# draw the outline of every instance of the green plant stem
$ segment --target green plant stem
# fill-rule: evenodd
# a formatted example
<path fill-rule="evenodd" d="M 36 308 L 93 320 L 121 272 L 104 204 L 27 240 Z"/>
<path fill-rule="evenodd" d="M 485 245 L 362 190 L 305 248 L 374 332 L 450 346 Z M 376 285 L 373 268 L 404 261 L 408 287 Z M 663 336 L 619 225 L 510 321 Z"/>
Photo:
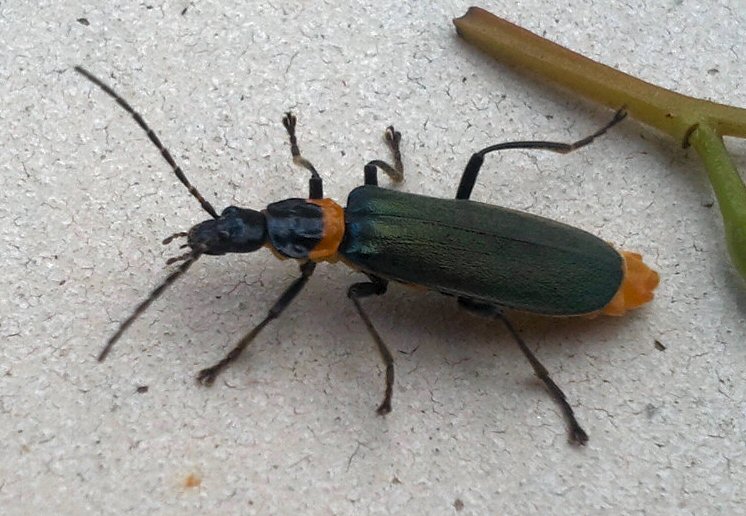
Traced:
<path fill-rule="evenodd" d="M 742 276 L 746 277 L 746 189 L 722 142 L 722 135 L 746 138 L 746 109 L 711 102 L 683 95 L 654 85 L 592 60 L 554 43 L 477 7 L 471 7 L 463 17 L 454 20 L 459 35 L 496 59 L 568 89 L 580 95 L 614 109 L 624 106 L 631 117 L 667 133 L 684 146 L 692 144 L 702 158 L 716 194 L 725 225 L 727 242 L 732 259 Z"/>
<path fill-rule="evenodd" d="M 726 150 L 721 137 L 713 128 L 706 125 L 700 125 L 691 134 L 689 141 L 702 158 L 718 201 L 718 205 L 723 217 L 727 244 L 732 261 L 742 276 L 746 278 L 746 257 L 744 253 L 746 246 L 746 188 Z"/>

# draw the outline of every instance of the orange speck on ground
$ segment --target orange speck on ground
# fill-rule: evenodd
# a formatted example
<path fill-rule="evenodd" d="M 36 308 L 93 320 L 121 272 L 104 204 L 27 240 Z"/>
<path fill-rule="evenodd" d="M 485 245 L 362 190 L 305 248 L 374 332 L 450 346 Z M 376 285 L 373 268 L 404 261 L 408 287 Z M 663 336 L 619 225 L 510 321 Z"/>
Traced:
<path fill-rule="evenodd" d="M 198 475 L 191 473 L 184 479 L 184 487 L 188 488 L 192 488 L 199 487 L 201 484 L 202 479 Z"/>

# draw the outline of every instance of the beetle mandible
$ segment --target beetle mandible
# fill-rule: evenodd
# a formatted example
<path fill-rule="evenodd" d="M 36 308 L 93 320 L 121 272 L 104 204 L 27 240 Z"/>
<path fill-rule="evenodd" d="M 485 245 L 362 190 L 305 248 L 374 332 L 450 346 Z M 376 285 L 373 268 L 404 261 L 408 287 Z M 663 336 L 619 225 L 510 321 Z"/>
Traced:
<path fill-rule="evenodd" d="M 507 149 L 540 149 L 565 154 L 589 144 L 625 117 L 623 108 L 602 128 L 577 142 L 516 141 L 489 146 L 472 155 L 462 175 L 455 199 L 437 199 L 378 187 L 378 169 L 398 183 L 404 178 L 400 149 L 401 134 L 390 125 L 384 137 L 393 157 L 393 165 L 376 159 L 364 166 L 364 185 L 351 190 L 345 208 L 323 195 L 322 179 L 310 161 L 301 155 L 296 138 L 296 117 L 286 112 L 282 122 L 288 134 L 293 162 L 311 173 L 308 198 L 292 198 L 273 203 L 260 211 L 230 205 L 219 214 L 186 177 L 164 145 L 140 115 L 108 85 L 78 65 L 74 69 L 103 90 L 135 119 L 184 185 L 212 218 L 164 239 L 166 245 L 176 238 L 185 238 L 189 251 L 166 262 L 183 262 L 131 313 L 109 340 L 97 359 L 102 362 L 125 331 L 161 294 L 202 256 L 252 252 L 266 246 L 277 258 L 298 260 L 301 274 L 280 296 L 261 322 L 246 334 L 222 360 L 198 373 L 197 378 L 202 385 L 212 385 L 220 372 L 236 359 L 270 321 L 279 317 L 306 285 L 319 262 L 342 262 L 365 274 L 369 280 L 352 284 L 346 291 L 378 349 L 385 366 L 385 395 L 377 410 L 382 416 L 390 412 L 394 380 L 394 358 L 360 303 L 363 298 L 385 294 L 389 281 L 421 286 L 456 298 L 460 307 L 477 314 L 501 320 L 563 412 L 568 423 L 571 441 L 584 445 L 588 439 L 565 395 L 504 314 L 504 308 L 550 316 L 617 315 L 651 301 L 660 277 L 635 253 L 615 250 L 610 244 L 582 230 L 532 214 L 468 200 L 486 154 Z"/>

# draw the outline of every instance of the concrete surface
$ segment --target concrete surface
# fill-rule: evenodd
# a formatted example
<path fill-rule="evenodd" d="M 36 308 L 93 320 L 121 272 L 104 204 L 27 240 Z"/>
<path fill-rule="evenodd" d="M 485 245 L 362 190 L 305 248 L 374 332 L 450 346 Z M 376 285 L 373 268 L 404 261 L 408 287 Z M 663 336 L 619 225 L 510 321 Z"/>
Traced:
<path fill-rule="evenodd" d="M 299 299 L 210 390 L 195 385 L 194 373 L 217 360 L 258 320 L 296 273 L 295 263 L 277 261 L 268 253 L 202 260 L 133 326 L 103 365 L 94 361 L 106 338 L 167 272 L 164 259 L 177 253 L 159 240 L 206 217 L 129 116 L 71 68 L 80 63 L 105 79 L 141 111 L 197 186 L 219 209 L 231 203 L 260 208 L 277 199 L 306 195 L 307 174 L 291 165 L 280 117 L 289 108 L 299 115 L 301 148 L 323 174 L 328 195 L 340 199 L 361 180 L 365 161 L 386 155 L 380 135 L 391 122 L 404 134 L 405 191 L 452 197 L 469 153 L 490 143 L 527 138 L 575 139 L 607 121 L 611 113 L 527 79 L 489 60 L 456 38 L 450 19 L 466 11 L 465 2 L 208 2 L 118 2 L 102 9 L 99 2 L 0 2 L 0 164 L 2 291 L 0 298 L 0 504 L 3 514 L 190 514 L 436 514 L 743 513 L 746 477 L 745 286 L 728 264 L 717 207 L 696 155 L 629 121 L 592 146 L 572 156 L 519 152 L 490 157 L 473 197 L 570 222 L 644 255 L 663 277 L 655 303 L 625 318 L 562 321 L 516 316 L 516 325 L 568 394 L 592 440 L 585 449 L 568 445 L 563 419 L 502 327 L 459 312 L 450 299 L 394 287 L 386 297 L 364 303 L 397 358 L 394 412 L 384 419 L 373 413 L 383 391 L 383 371 L 373 344 L 345 295 L 346 286 L 360 277 L 342 266 L 322 266 Z M 487 1 L 486 8 L 580 52 L 666 87 L 727 103 L 745 106 L 746 13 L 740 0 L 708 2 L 543 2 Z M 738 166 L 746 169 L 746 144 L 729 142 Z"/>

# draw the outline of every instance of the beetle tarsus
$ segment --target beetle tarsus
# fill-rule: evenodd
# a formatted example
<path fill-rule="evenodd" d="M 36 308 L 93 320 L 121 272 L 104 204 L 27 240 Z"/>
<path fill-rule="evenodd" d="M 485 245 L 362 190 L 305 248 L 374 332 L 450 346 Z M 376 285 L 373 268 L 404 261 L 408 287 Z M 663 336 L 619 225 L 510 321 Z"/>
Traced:
<path fill-rule="evenodd" d="M 230 364 L 236 360 L 242 352 L 265 325 L 270 321 L 266 318 L 240 341 L 238 345 L 233 349 L 220 361 L 211 367 L 203 369 L 199 372 L 196 379 L 199 384 L 207 387 L 212 386 L 220 373 Z"/>
<path fill-rule="evenodd" d="M 196 379 L 198 383 L 202 385 L 207 387 L 212 386 L 222 368 L 217 367 L 213 366 L 213 367 L 202 369 L 198 374 Z"/>
<path fill-rule="evenodd" d="M 384 416 L 390 413 L 392 409 L 391 406 L 391 402 L 390 397 L 389 399 L 385 399 L 377 409 L 376 411 L 378 415 Z"/>
<path fill-rule="evenodd" d="M 395 182 L 401 182 L 403 179 L 403 166 L 400 146 L 401 138 L 401 134 L 399 131 L 395 130 L 393 126 L 389 126 L 384 133 L 384 138 L 388 146 L 391 151 L 394 162 L 394 168 L 397 174 L 393 175 L 388 173 L 389 177 Z"/>
<path fill-rule="evenodd" d="M 381 169 L 393 182 L 397 183 L 403 181 L 404 175 L 403 166 L 400 148 L 401 137 L 401 133 L 395 130 L 393 126 L 388 126 L 384 133 L 384 139 L 391 152 L 394 162 L 393 166 L 382 160 L 373 160 L 366 164 L 364 168 L 365 185 L 378 186 L 377 173 L 377 169 Z"/>
<path fill-rule="evenodd" d="M 577 420 L 573 423 L 571 423 L 571 441 L 580 445 L 585 445 L 588 441 L 588 436 L 586 432 L 577 424 Z"/>

